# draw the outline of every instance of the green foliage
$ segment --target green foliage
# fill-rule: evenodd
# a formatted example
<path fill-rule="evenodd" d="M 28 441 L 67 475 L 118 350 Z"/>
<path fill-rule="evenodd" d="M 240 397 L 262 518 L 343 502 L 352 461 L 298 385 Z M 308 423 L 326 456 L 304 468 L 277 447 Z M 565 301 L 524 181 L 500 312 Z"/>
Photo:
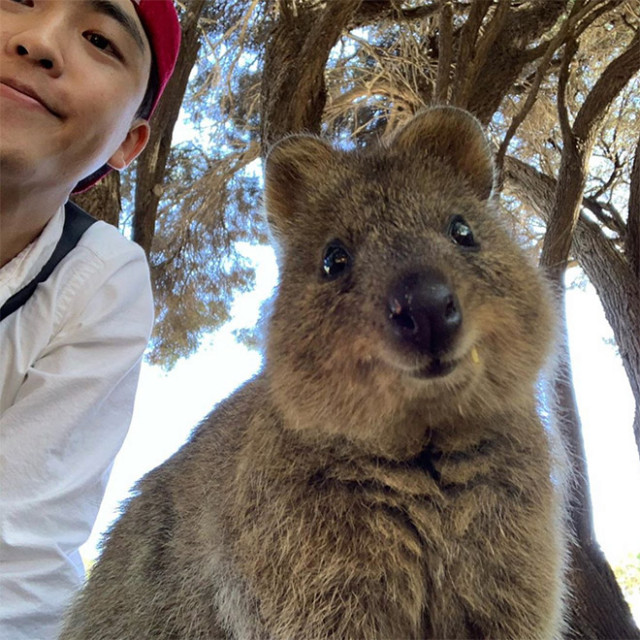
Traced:
<path fill-rule="evenodd" d="M 214 330 L 230 319 L 229 310 L 234 294 L 248 290 L 253 284 L 255 274 L 247 261 L 236 250 L 236 243 L 248 239 L 261 238 L 259 210 L 255 204 L 260 189 L 258 177 L 249 171 L 219 175 L 225 165 L 221 158 L 210 158 L 192 145 L 176 148 L 172 157 L 172 180 L 157 219 L 157 229 L 150 261 L 155 295 L 157 317 L 149 358 L 151 362 L 170 368 L 182 357 L 186 357 L 196 350 L 204 334 Z M 209 188 L 194 189 L 191 185 L 202 181 L 212 183 Z"/>
<path fill-rule="evenodd" d="M 627 601 L 630 605 L 636 619 L 640 621 L 640 552 L 635 555 L 631 554 L 621 563 L 613 567 L 613 571 Z"/>
<path fill-rule="evenodd" d="M 217 329 L 230 318 L 229 311 L 234 296 L 253 287 L 255 273 L 251 265 L 236 252 L 236 243 L 242 241 L 265 242 L 265 235 L 261 217 L 261 172 L 254 162 L 259 156 L 257 101 L 259 90 L 259 45 L 255 42 L 264 23 L 262 2 L 249 14 L 250 2 L 207 2 L 199 19 L 201 47 L 183 100 L 178 135 L 180 142 L 172 148 L 156 222 L 150 261 L 156 306 L 156 321 L 148 358 L 151 362 L 171 369 L 181 357 L 187 357 L 197 349 L 204 335 Z M 124 200 L 131 198 L 131 185 L 124 185 Z"/>

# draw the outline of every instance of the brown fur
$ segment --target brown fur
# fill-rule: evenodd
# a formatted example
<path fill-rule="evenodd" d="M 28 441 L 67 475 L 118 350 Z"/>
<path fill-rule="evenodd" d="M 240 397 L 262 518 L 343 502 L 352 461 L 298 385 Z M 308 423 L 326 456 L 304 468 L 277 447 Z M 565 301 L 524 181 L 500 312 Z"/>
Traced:
<path fill-rule="evenodd" d="M 562 624 L 562 529 L 548 436 L 537 414 L 535 386 L 553 337 L 551 305 L 545 285 L 500 224 L 491 194 L 493 174 L 490 153 L 478 123 L 463 111 L 439 107 L 416 116 L 389 145 L 364 152 L 338 152 L 316 138 L 294 135 L 275 146 L 266 163 L 266 210 L 278 246 L 281 280 L 270 323 L 264 371 L 216 408 L 174 457 L 144 478 L 110 536 L 87 585 L 70 614 L 62 640 L 189 639 L 439 638 L 546 639 L 560 637 Z M 402 272 L 438 268 L 457 295 L 463 318 L 460 334 L 445 357 L 458 362 L 448 375 L 427 378 L 417 372 L 432 365 L 434 356 L 413 351 L 390 337 L 386 291 Z M 354 264 L 345 276 L 328 282 L 320 276 L 325 246 L 337 237 L 350 249 Z M 446 234 L 453 214 L 463 215 L 482 245 L 478 251 L 465 251 Z"/>

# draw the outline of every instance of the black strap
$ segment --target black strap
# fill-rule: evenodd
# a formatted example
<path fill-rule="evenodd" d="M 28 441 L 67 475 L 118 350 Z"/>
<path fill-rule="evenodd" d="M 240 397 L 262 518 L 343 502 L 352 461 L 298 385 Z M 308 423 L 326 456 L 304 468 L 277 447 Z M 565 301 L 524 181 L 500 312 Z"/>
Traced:
<path fill-rule="evenodd" d="M 36 289 L 38 284 L 45 281 L 51 274 L 60 261 L 75 247 L 83 234 L 97 220 L 70 201 L 65 206 L 65 219 L 61 237 L 50 258 L 35 278 L 23 288 L 10 297 L 0 309 L 0 321 L 14 312 L 28 300 Z"/>

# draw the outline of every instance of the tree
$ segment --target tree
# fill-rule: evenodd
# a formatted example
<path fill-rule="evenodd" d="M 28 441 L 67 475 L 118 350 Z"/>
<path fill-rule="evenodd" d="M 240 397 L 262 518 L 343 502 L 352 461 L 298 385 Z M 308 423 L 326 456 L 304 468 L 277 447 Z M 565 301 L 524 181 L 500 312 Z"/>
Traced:
<path fill-rule="evenodd" d="M 132 234 L 150 256 L 159 311 L 152 359 L 168 364 L 196 349 L 201 332 L 215 328 L 227 318 L 231 293 L 250 284 L 252 275 L 233 250 L 237 241 L 263 238 L 258 219 L 259 173 L 251 168 L 273 141 L 290 132 L 323 133 L 345 144 L 365 145 L 373 137 L 387 136 L 412 113 L 429 104 L 448 103 L 471 110 L 489 129 L 495 143 L 500 183 L 523 237 L 541 249 L 541 262 L 562 299 L 564 273 L 570 260 L 580 264 L 598 292 L 613 331 L 636 403 L 634 431 L 640 453 L 640 225 L 640 142 L 637 137 L 640 53 L 638 0 L 208 0 L 187 0 L 182 11 L 184 46 L 164 103 L 154 118 L 154 138 L 137 165 L 137 180 L 122 182 L 123 199 L 133 203 Z M 562 428 L 577 480 L 572 487 L 570 515 L 578 543 L 573 550 L 570 575 L 574 591 L 572 622 L 574 637 L 640 637 L 611 572 L 594 539 L 578 412 L 570 382 L 570 365 L 565 343 L 556 382 Z M 169 145 L 181 105 L 193 125 L 209 143 Z M 105 218 L 112 219 L 118 191 L 111 185 L 110 195 L 102 197 Z"/>
<path fill-rule="evenodd" d="M 634 597 L 640 600 L 640 554 L 636 554 L 635 557 L 631 555 L 616 567 L 615 566 L 614 572 L 622 588 L 629 598 Z"/>

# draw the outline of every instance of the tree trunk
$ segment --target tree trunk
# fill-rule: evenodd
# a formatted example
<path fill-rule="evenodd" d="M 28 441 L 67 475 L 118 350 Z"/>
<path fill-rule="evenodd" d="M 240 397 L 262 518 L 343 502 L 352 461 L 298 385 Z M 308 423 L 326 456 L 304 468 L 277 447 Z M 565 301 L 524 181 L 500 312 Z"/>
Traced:
<path fill-rule="evenodd" d="M 630 611 L 615 580 L 609 580 L 611 570 L 595 541 L 585 453 L 580 422 L 572 382 L 566 323 L 563 312 L 563 336 L 561 357 L 554 381 L 557 404 L 557 416 L 574 475 L 570 487 L 569 516 L 577 544 L 571 547 L 570 582 L 574 589 L 570 602 L 570 627 L 575 637 L 640 638 L 640 634 L 633 623 Z M 571 63 L 577 49 L 576 41 L 571 39 L 566 44 L 559 77 L 557 104 L 563 147 L 559 175 L 549 214 L 540 260 L 541 266 L 547 270 L 558 297 L 564 301 L 564 278 L 575 229 L 580 215 L 587 169 L 598 129 L 610 105 L 640 65 L 639 34 L 635 35 L 627 49 L 609 64 L 590 91 L 571 126 L 565 98 Z M 618 313 L 620 318 L 627 315 Z"/>
<path fill-rule="evenodd" d="M 572 239 L 571 252 L 595 288 L 613 332 L 635 401 L 635 411 L 634 432 L 637 449 L 640 457 L 640 340 L 640 283 L 626 253 L 621 253 L 612 240 L 603 234 L 597 225 L 580 216 Z M 555 180 L 514 157 L 507 157 L 505 164 L 505 188 L 537 213 L 546 223 L 549 219 L 556 185 Z M 597 201 L 583 200 L 582 204 L 586 208 L 598 207 Z M 627 235 L 638 230 L 628 230 Z"/>
<path fill-rule="evenodd" d="M 535 60 L 535 56 L 527 45 L 548 33 L 560 18 L 570 3 L 566 0 L 533 0 L 526 9 L 514 11 L 511 7 L 500 22 L 498 9 L 487 28 L 480 29 L 482 36 L 474 43 L 469 43 L 475 53 L 467 66 L 457 69 L 458 79 L 462 87 L 453 103 L 474 113 L 484 125 L 488 124 L 505 97 L 512 89 L 525 66 Z M 471 2 L 472 11 L 476 2 Z"/>
<path fill-rule="evenodd" d="M 199 40 L 198 21 L 207 0 L 192 0 L 186 3 L 186 9 L 181 22 L 182 42 L 175 70 L 151 120 L 151 134 L 147 146 L 137 160 L 137 167 L 133 227 L 133 240 L 140 244 L 149 257 L 153 240 L 158 206 L 163 192 L 162 185 L 171 148 L 172 135 L 180 110 L 191 70 L 196 61 L 200 45 Z"/>
<path fill-rule="evenodd" d="M 638 321 L 635 325 L 636 329 L 636 343 L 640 343 L 638 336 L 640 324 L 640 138 L 639 136 L 636 146 L 631 174 L 629 203 L 627 225 L 627 236 L 625 242 L 625 254 L 630 267 L 631 274 L 636 284 L 635 306 L 634 307 Z M 632 385 L 636 399 L 636 405 L 634 421 L 634 433 L 639 455 L 640 453 L 640 400 L 640 375 L 637 375 Z M 634 360 L 636 371 L 640 370 L 640 344 L 636 344 L 637 349 L 628 357 L 629 361 Z"/>
<path fill-rule="evenodd" d="M 556 403 L 556 416 L 566 448 L 571 468 L 571 478 L 569 484 L 569 518 L 576 540 L 570 542 L 568 572 L 568 587 L 570 594 L 568 612 L 569 627 L 567 637 L 571 640 L 631 640 L 640 638 L 640 632 L 634 623 L 630 609 L 622 593 L 611 568 L 596 540 L 593 524 L 587 467 L 581 425 L 573 387 L 565 313 L 562 309 L 562 339 L 554 387 Z"/>
<path fill-rule="evenodd" d="M 261 93 L 261 142 L 264 155 L 273 143 L 287 134 L 305 132 L 319 134 L 326 98 L 324 74 L 330 52 L 343 31 L 352 20 L 362 0 L 343 0 L 331 3 L 320 9 L 298 7 L 290 0 L 281 0 L 280 13 L 266 44 Z"/>
<path fill-rule="evenodd" d="M 634 640 L 640 638 L 640 632 L 634 623 L 628 606 L 621 593 L 616 579 L 599 546 L 595 542 L 588 544 L 573 545 L 570 563 L 569 578 L 570 582 L 569 587 L 573 594 L 571 605 L 570 629 L 567 635 L 567 640 Z"/>
<path fill-rule="evenodd" d="M 585 220 L 576 230 L 574 244 L 579 262 L 596 290 L 603 307 L 607 319 L 613 331 L 620 355 L 635 401 L 635 414 L 633 428 L 637 450 L 640 457 L 640 282 L 629 262 L 601 232 L 597 225 Z"/>
<path fill-rule="evenodd" d="M 563 338 L 560 363 L 554 384 L 558 405 L 557 411 L 564 442 L 568 449 L 573 475 L 570 496 L 569 514 L 577 542 L 570 547 L 569 584 L 572 593 L 569 605 L 570 638 L 609 638 L 613 639 L 640 638 L 640 634 L 632 619 L 631 613 L 605 557 L 596 542 L 592 524 L 587 471 L 579 418 L 573 391 L 565 323 L 563 318 Z M 515 175 L 526 176 L 526 183 L 532 185 L 531 190 L 517 190 L 524 201 L 532 203 L 548 224 L 554 216 L 561 217 L 559 206 L 564 207 L 564 220 L 556 220 L 553 226 L 566 234 L 573 205 L 570 193 L 580 198 L 579 177 L 567 165 L 561 172 L 565 179 L 558 183 L 530 168 L 523 172 L 524 163 L 508 157 L 505 167 L 505 177 L 512 182 Z M 622 265 L 618 255 L 615 264 L 619 269 L 612 268 L 613 253 L 603 263 L 593 259 L 596 254 L 602 257 L 602 251 L 590 253 L 580 242 L 585 240 L 586 222 L 579 220 L 571 241 L 580 263 L 588 267 L 600 284 L 615 279 Z M 549 269 L 559 300 L 564 296 L 562 281 L 564 270 L 562 252 L 568 254 L 569 246 L 564 242 L 556 242 L 556 236 L 550 234 L 549 223 L 543 250 L 542 264 Z M 612 316 L 616 323 L 613 331 L 620 334 L 622 340 L 634 342 L 636 347 L 640 346 L 640 336 L 633 330 L 635 317 L 620 313 L 618 306 Z M 626 296 L 630 295 L 623 282 L 615 282 L 614 292 Z M 627 282 L 632 291 L 639 285 Z M 604 304 L 610 304 L 608 298 L 601 298 Z M 605 294 L 611 296 L 611 290 Z"/>
<path fill-rule="evenodd" d="M 88 212 L 94 217 L 109 223 L 118 228 L 120 219 L 121 208 L 120 189 L 120 177 L 118 171 L 113 171 L 85 192 L 72 197 L 73 201 Z"/>

